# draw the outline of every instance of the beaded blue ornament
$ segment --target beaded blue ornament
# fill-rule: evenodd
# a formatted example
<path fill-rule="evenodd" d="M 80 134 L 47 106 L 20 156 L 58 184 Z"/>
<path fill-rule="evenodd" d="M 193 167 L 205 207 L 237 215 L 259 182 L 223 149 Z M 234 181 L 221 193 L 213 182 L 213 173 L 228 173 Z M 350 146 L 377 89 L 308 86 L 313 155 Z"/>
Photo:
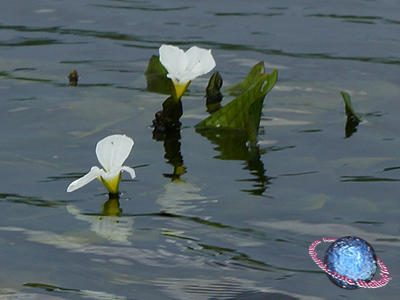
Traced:
<path fill-rule="evenodd" d="M 325 264 L 331 271 L 351 279 L 355 282 L 359 280 L 367 282 L 371 281 L 377 270 L 377 260 L 375 252 L 372 246 L 366 241 L 360 238 L 353 236 L 347 236 L 339 239 L 330 245 L 330 246 L 326 252 L 324 259 Z M 329 279 L 338 286 L 347 289 L 355 289 L 359 287 L 353 284 L 349 284 L 343 281 L 340 277 L 336 277 L 328 274 Z"/>
<path fill-rule="evenodd" d="M 360 287 L 365 288 L 377 288 L 385 286 L 390 280 L 389 271 L 384 263 L 377 257 L 373 248 L 368 242 L 358 237 L 352 236 L 347 236 L 339 239 L 323 238 L 323 242 L 333 242 L 326 252 L 323 263 L 317 256 L 316 247 L 321 241 L 317 240 L 312 243 L 309 248 L 309 253 L 312 258 L 319 267 L 326 272 L 330 280 L 336 285 L 342 288 L 352 290 L 356 289 Z M 378 280 L 372 279 L 376 272 L 379 264 L 381 278 Z"/>

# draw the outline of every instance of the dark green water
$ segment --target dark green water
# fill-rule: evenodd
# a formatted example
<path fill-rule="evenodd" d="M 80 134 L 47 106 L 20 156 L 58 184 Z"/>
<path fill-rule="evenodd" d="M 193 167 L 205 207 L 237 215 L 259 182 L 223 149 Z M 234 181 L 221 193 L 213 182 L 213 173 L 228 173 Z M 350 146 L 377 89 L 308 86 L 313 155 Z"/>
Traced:
<path fill-rule="evenodd" d="M 0 299 L 360 299 L 394 299 L 399 293 L 398 277 L 400 237 L 398 192 L 400 176 L 399 141 L 399 37 L 400 21 L 397 2 L 391 1 L 178 1 L 22 1 L 3 2 L 0 12 L 0 143 L 1 180 L 0 201 Z M 241 81 L 254 64 L 264 60 L 267 72 L 278 69 L 279 81 L 265 99 L 259 139 L 259 149 L 251 152 L 235 137 L 223 137 L 218 143 L 196 133 L 193 126 L 206 116 L 204 92 L 210 73 L 193 81 L 183 99 L 184 113 L 180 139 L 168 142 L 154 141 L 150 124 L 166 96 L 146 91 L 145 71 L 148 61 L 163 43 L 174 44 L 186 49 L 193 45 L 211 49 L 226 88 Z M 384 288 L 347 291 L 334 286 L 308 255 L 308 245 L 323 236 L 337 238 L 347 235 L 358 235 L 374 246 L 378 256 L 387 266 L 393 279 Z M 125 164 L 136 168 L 137 178 L 121 181 L 120 216 L 109 216 L 117 204 L 107 201 L 106 191 L 98 180 L 72 193 L 65 193 L 69 183 L 98 164 L 94 151 L 96 142 L 113 133 L 125 134 L 135 139 L 135 146 Z M 363 121 L 351 137 L 345 138 L 345 114 L 340 91 L 347 91 Z M 188 169 L 179 181 L 173 181 L 170 176 L 177 162 Z M 76 68 L 81 78 L 77 87 L 69 86 L 67 75 Z M 321 258 L 329 245 L 320 245 L 317 251 Z M 233 99 L 226 95 L 223 104 Z"/>

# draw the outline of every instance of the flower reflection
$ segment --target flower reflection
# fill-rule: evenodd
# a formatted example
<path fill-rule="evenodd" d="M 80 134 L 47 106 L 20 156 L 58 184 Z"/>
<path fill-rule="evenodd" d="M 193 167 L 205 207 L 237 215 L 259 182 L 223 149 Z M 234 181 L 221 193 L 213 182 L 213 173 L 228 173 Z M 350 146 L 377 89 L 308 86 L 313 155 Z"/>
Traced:
<path fill-rule="evenodd" d="M 104 169 L 101 169 L 96 166 L 92 167 L 90 171 L 84 176 L 72 182 L 67 188 L 67 192 L 71 192 L 87 184 L 97 178 L 105 185 L 110 194 L 118 194 L 119 184 L 121 177 L 121 172 L 125 171 L 129 173 L 132 179 L 136 177 L 134 169 L 122 165 L 129 155 L 134 144 L 133 140 L 125 135 L 116 135 L 112 135 L 105 138 L 98 142 L 96 148 L 96 154 L 99 161 Z"/>
<path fill-rule="evenodd" d="M 159 196 L 156 202 L 162 206 L 164 212 L 173 214 L 185 212 L 196 208 L 196 204 L 190 201 L 201 200 L 205 201 L 206 198 L 198 194 L 201 190 L 193 184 L 185 181 L 180 177 L 186 173 L 186 168 L 184 165 L 184 160 L 181 151 L 181 143 L 180 141 L 181 137 L 180 132 L 175 132 L 173 133 L 168 133 L 164 135 L 163 144 L 165 152 L 164 157 L 173 168 L 172 173 L 163 173 L 163 176 L 172 180 L 164 186 L 165 192 Z"/>
<path fill-rule="evenodd" d="M 190 83 L 190 81 L 197 77 L 207 73 L 213 69 L 216 64 L 210 50 L 203 49 L 196 46 L 192 47 L 188 50 L 186 52 L 175 46 L 169 45 L 162 45 L 159 50 L 160 61 L 168 72 L 167 77 L 171 79 L 174 85 L 177 99 L 180 99 Z"/>
<path fill-rule="evenodd" d="M 90 229 L 100 236 L 116 244 L 123 245 L 131 245 L 131 242 L 127 238 L 133 234 L 133 225 L 134 221 L 133 218 L 123 217 L 119 217 L 121 211 L 118 198 L 111 198 L 103 204 L 103 214 L 88 214 L 82 213 L 79 209 L 72 205 L 67 205 L 67 209 L 76 219 L 90 223 Z"/>
<path fill-rule="evenodd" d="M 191 210 L 196 209 L 197 205 L 191 201 L 196 201 L 201 200 L 205 201 L 207 198 L 198 194 L 202 190 L 191 183 L 188 183 L 180 179 L 175 179 L 168 183 L 164 186 L 165 192 L 155 201 L 163 207 L 165 212 L 172 213 L 182 213 Z"/>

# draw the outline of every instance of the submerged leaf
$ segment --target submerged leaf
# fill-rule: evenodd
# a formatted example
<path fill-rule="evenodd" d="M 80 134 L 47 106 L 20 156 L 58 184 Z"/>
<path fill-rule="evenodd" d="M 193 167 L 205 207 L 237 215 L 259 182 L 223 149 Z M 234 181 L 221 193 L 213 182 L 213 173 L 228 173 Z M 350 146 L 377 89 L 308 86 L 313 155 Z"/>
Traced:
<path fill-rule="evenodd" d="M 260 78 L 256 84 L 222 108 L 206 119 L 196 125 L 196 129 L 202 130 L 207 129 L 233 129 L 244 130 L 248 133 L 250 142 L 255 142 L 259 127 L 263 102 L 266 95 L 272 88 L 275 84 L 277 80 L 277 70 L 275 70 L 270 74 L 266 74 L 260 77 Z"/>

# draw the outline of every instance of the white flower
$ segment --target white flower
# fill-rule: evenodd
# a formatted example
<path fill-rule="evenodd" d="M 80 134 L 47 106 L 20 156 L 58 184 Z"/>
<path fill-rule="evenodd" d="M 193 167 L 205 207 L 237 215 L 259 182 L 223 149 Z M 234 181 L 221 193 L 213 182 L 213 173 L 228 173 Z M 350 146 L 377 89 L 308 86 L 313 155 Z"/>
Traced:
<path fill-rule="evenodd" d="M 87 184 L 97 178 L 102 181 L 110 193 L 114 194 L 118 192 L 119 183 L 121 178 L 121 172 L 124 171 L 128 172 L 131 176 L 131 178 L 135 178 L 135 172 L 132 168 L 122 165 L 129 155 L 134 144 L 133 140 L 125 135 L 111 135 L 98 142 L 96 148 L 96 154 L 99 161 L 104 169 L 100 169 L 99 167 L 95 166 L 92 167 L 89 173 L 71 183 L 67 188 L 67 192 L 71 192 Z"/>
<path fill-rule="evenodd" d="M 161 64 L 165 67 L 168 72 L 167 77 L 171 79 L 174 85 L 177 99 L 180 99 L 190 83 L 190 81 L 197 77 L 207 73 L 213 69 L 216 64 L 210 50 L 203 49 L 196 46 L 194 46 L 185 52 L 181 49 L 175 46 L 167 45 L 162 45 L 159 50 L 160 60 Z"/>

